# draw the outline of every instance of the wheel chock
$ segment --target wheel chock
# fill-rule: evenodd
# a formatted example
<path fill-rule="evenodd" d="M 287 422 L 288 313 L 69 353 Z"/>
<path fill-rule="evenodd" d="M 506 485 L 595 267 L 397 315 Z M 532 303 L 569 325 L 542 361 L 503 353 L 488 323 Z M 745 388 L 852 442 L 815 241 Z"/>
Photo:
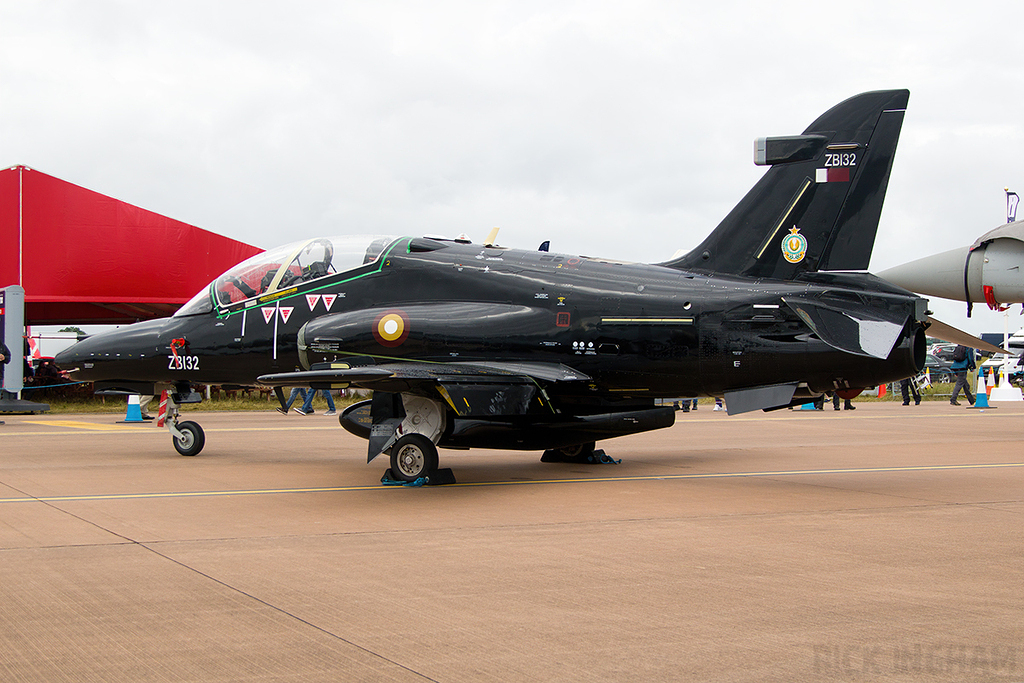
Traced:
<path fill-rule="evenodd" d="M 389 467 L 385 471 L 381 479 L 382 484 L 388 486 L 394 486 L 417 487 L 428 485 L 433 486 L 457 483 L 452 470 L 449 468 L 438 469 L 432 477 L 421 477 L 413 481 L 405 481 L 394 477 L 392 471 Z"/>

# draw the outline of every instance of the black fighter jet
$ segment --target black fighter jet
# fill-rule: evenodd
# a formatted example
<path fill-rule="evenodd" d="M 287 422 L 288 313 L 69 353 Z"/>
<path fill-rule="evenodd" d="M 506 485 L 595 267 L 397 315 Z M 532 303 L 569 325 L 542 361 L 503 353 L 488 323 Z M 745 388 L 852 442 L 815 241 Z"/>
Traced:
<path fill-rule="evenodd" d="M 348 407 L 339 420 L 348 431 L 368 440 L 368 460 L 388 453 L 392 477 L 405 482 L 438 475 L 438 448 L 494 448 L 544 451 L 546 460 L 593 458 L 596 441 L 673 425 L 675 411 L 660 399 L 688 396 L 724 396 L 729 414 L 794 406 L 835 390 L 846 394 L 916 374 L 924 366 L 928 301 L 866 273 L 909 93 L 895 90 L 860 94 L 828 110 L 800 135 L 758 139 L 754 162 L 771 168 L 703 243 L 684 256 L 653 265 L 503 247 L 435 237 L 330 237 L 300 242 L 260 254 L 219 277 L 170 318 L 145 322 L 88 338 L 61 354 L 56 361 L 102 388 L 156 394 L 163 384 L 171 389 L 173 443 L 183 455 L 197 454 L 205 441 L 198 424 L 177 420 L 176 404 L 197 399 L 193 384 L 262 384 L 277 387 L 303 385 L 318 388 L 358 387 L 373 390 L 372 399 Z"/>

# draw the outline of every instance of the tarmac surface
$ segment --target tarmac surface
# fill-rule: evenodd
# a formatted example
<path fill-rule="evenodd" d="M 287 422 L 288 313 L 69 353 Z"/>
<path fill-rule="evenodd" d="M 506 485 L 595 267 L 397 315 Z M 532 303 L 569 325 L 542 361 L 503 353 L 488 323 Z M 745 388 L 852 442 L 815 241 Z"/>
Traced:
<path fill-rule="evenodd" d="M 420 488 L 382 487 L 383 458 L 366 465 L 366 443 L 342 431 L 335 418 L 264 413 L 189 413 L 207 430 L 206 450 L 192 459 L 176 455 L 166 431 L 153 425 L 117 425 L 112 415 L 5 415 L 0 431 L 0 681 L 864 681 L 1023 681 L 1024 672 L 1024 403 L 1002 403 L 984 412 L 932 401 L 917 407 L 863 402 L 856 411 L 783 411 L 730 417 L 705 405 L 663 430 L 600 443 L 621 465 L 542 464 L 537 453 L 505 451 L 441 451 L 442 466 L 452 467 L 459 484 Z"/>

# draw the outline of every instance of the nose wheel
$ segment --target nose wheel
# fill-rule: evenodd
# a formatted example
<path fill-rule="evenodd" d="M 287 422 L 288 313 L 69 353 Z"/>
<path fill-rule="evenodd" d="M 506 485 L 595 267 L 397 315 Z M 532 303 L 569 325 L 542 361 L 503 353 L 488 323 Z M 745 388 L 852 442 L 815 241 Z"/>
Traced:
<path fill-rule="evenodd" d="M 198 455 L 205 445 L 205 435 L 200 425 L 192 421 L 183 421 L 176 424 L 177 434 L 172 434 L 173 445 L 179 454 L 183 456 L 193 456 Z"/>
<path fill-rule="evenodd" d="M 172 437 L 172 442 L 175 449 L 181 456 L 195 456 L 199 454 L 205 445 L 205 434 L 201 426 L 193 421 L 179 421 L 179 403 L 196 403 L 201 400 L 201 396 L 195 392 L 187 391 L 175 392 L 177 393 L 165 392 L 161 397 L 161 411 L 166 417 L 166 425 Z"/>

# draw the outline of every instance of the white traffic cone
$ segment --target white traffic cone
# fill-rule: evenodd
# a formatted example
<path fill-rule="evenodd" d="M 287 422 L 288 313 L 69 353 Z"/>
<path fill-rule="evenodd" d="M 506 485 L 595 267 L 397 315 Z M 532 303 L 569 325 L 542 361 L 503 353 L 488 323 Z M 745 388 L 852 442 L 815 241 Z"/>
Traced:
<path fill-rule="evenodd" d="M 977 387 L 974 405 L 970 408 L 979 409 L 985 409 L 990 408 L 986 387 L 986 383 L 984 373 L 979 370 L 977 378 Z"/>
<path fill-rule="evenodd" d="M 119 424 L 130 423 L 144 423 L 141 413 L 140 400 L 139 394 L 130 394 L 128 397 L 127 411 L 125 420 L 116 422 Z"/>

